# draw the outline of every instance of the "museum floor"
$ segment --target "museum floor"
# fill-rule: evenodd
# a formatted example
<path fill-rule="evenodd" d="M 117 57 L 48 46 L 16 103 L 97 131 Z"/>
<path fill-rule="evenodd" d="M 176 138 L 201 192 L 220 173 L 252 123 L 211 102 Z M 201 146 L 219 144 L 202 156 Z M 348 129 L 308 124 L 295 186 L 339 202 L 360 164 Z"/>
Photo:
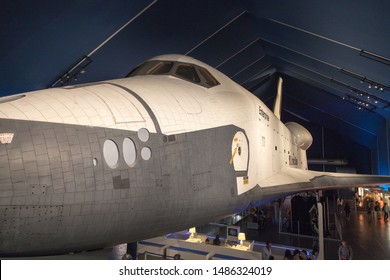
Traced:
<path fill-rule="evenodd" d="M 354 259 L 361 260 L 390 260 L 390 220 L 384 223 L 383 214 L 380 219 L 369 216 L 366 212 L 353 210 L 349 220 L 343 215 L 339 215 L 344 239 L 349 242 L 353 249 Z M 313 239 L 309 237 L 302 237 L 280 234 L 278 228 L 277 224 L 268 223 L 264 230 L 260 230 L 246 229 L 246 222 L 242 220 L 241 227 L 241 231 L 244 231 L 248 240 L 254 240 L 262 242 L 269 241 L 275 244 L 281 244 L 293 247 L 312 248 L 313 243 Z M 338 259 L 338 248 L 341 241 L 335 239 L 325 239 L 324 243 L 325 251 L 325 260 L 334 260 Z"/>

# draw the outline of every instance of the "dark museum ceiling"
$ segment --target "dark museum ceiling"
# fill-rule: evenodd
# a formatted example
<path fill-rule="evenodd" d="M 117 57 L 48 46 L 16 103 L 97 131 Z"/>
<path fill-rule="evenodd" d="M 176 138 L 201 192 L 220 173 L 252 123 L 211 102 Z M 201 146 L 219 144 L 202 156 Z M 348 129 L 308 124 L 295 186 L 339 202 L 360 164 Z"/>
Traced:
<path fill-rule="evenodd" d="M 275 93 L 264 89 L 275 89 L 276 74 L 284 77 L 284 110 L 302 119 L 328 127 L 341 134 L 348 135 L 364 145 L 377 139 L 378 126 L 390 117 L 390 0 L 341 0 L 315 1 L 311 0 L 291 1 L 225 0 L 207 1 L 203 0 L 109 1 L 98 0 L 36 1 L 7 0 L 0 3 L 0 96 L 50 87 L 85 56 L 89 55 L 85 73 L 72 77 L 70 84 L 83 83 L 124 77 L 141 62 L 156 55 L 171 53 L 188 54 L 215 67 L 266 101 L 272 99 Z M 126 24 L 124 28 L 108 41 L 103 42 Z M 264 79 L 273 74 L 272 79 Z"/>

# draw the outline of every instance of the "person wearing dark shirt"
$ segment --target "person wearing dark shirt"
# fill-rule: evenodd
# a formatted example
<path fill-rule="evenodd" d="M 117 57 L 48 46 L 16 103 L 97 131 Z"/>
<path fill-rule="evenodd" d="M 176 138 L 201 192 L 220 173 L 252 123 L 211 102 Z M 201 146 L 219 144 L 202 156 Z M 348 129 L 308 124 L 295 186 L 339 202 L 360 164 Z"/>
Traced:
<path fill-rule="evenodd" d="M 352 260 L 353 252 L 351 247 L 344 239 L 339 247 L 338 253 L 339 259 L 340 260 Z"/>
<path fill-rule="evenodd" d="M 221 242 L 219 238 L 220 238 L 219 234 L 218 233 L 213 241 L 213 245 L 220 245 Z"/>
<path fill-rule="evenodd" d="M 348 202 L 346 202 L 344 209 L 346 216 L 347 219 L 351 218 L 350 217 L 351 209 Z"/>

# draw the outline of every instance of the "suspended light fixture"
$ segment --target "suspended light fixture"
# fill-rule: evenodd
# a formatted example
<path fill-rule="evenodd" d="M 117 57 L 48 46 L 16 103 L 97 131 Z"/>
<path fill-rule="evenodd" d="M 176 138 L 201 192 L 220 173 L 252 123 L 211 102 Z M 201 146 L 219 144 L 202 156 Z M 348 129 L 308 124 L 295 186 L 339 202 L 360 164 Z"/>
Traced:
<path fill-rule="evenodd" d="M 341 67 L 340 72 L 351 77 L 358 79 L 361 84 L 367 83 L 368 84 L 368 88 L 370 89 L 373 87 L 378 90 L 383 89 L 380 91 L 389 90 L 390 90 L 390 88 L 387 86 L 380 83 L 376 81 L 360 75 L 351 71 L 342 68 Z"/>

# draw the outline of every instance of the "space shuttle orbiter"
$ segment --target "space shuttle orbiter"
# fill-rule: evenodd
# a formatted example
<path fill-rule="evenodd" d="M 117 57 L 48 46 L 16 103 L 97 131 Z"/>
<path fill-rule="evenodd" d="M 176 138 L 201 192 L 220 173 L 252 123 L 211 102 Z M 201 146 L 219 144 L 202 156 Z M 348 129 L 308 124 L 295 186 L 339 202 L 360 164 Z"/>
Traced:
<path fill-rule="evenodd" d="M 270 199 L 301 191 L 347 187 L 376 185 L 390 183 L 390 177 L 325 173 L 307 171 L 306 151 L 313 141 L 310 133 L 298 123 L 284 124 L 256 97 L 215 69 L 190 57 L 178 55 L 165 55 L 151 59 L 133 70 L 128 78 L 62 88 L 55 88 L 0 98 L 0 256 L 52 254 L 98 248 L 121 243 L 140 240 L 202 224 Z"/>

